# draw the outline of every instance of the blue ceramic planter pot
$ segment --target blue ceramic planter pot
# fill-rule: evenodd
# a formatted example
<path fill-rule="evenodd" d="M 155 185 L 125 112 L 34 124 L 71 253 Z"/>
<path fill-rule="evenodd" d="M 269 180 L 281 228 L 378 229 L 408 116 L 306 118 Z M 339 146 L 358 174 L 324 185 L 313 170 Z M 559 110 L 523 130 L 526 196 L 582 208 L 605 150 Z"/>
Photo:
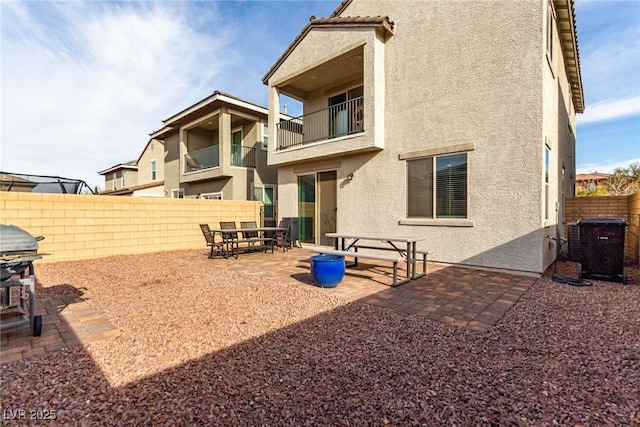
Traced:
<path fill-rule="evenodd" d="M 311 273 L 316 282 L 323 288 L 329 288 L 336 287 L 344 277 L 345 271 L 345 261 L 343 256 L 326 254 L 311 256 Z"/>

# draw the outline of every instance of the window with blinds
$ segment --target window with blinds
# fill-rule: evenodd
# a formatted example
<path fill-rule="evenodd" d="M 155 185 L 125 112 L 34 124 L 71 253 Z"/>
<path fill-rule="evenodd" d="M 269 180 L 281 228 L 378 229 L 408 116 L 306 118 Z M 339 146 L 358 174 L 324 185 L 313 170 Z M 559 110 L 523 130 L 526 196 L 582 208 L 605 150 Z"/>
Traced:
<path fill-rule="evenodd" d="M 407 186 L 408 197 L 407 202 L 407 218 L 468 218 L 467 177 L 467 153 L 459 153 L 460 154 L 430 157 L 407 161 L 407 175 L 408 179 Z"/>

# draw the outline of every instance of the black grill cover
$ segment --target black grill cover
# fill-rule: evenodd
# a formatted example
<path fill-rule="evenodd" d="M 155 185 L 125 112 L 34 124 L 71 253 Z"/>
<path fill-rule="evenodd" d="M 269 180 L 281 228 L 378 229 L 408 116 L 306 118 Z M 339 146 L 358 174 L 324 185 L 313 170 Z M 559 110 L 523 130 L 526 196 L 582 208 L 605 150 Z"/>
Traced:
<path fill-rule="evenodd" d="M 19 253 L 37 253 L 39 246 L 37 240 L 28 232 L 16 226 L 0 224 L 0 255 L 5 255 Z"/>

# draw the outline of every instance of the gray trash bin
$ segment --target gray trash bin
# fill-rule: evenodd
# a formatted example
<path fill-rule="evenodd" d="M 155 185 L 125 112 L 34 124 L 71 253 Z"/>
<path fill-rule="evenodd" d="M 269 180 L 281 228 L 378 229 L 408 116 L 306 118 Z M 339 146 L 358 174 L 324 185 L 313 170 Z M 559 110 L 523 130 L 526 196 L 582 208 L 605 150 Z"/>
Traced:
<path fill-rule="evenodd" d="M 579 230 L 580 239 L 579 252 L 581 277 L 617 281 L 626 283 L 627 279 L 626 269 L 624 265 L 624 246 L 626 221 L 622 219 L 604 218 L 591 218 L 587 219 L 580 219 L 577 223 Z"/>

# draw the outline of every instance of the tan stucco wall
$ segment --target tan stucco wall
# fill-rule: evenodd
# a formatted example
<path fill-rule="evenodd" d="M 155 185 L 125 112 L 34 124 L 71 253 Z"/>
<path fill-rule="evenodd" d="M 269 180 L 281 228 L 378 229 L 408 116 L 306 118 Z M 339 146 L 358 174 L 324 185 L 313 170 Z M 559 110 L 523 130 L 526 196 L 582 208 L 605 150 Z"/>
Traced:
<path fill-rule="evenodd" d="M 118 169 L 104 175 L 105 179 L 105 183 L 104 187 L 105 191 L 109 191 L 137 185 L 138 177 L 138 172 L 133 169 Z M 115 188 L 114 187 L 114 179 L 113 181 L 114 173 L 116 177 Z M 124 182 L 122 180 L 124 174 Z"/>
<path fill-rule="evenodd" d="M 181 160 L 180 151 L 180 134 L 177 132 L 165 138 L 164 148 L 165 154 L 164 173 L 165 189 L 166 190 L 169 198 L 172 190 L 180 188 L 180 180 L 181 168 L 180 164 Z"/>
<path fill-rule="evenodd" d="M 410 235 L 425 235 L 428 239 L 419 247 L 432 251 L 431 260 L 537 273 L 544 271 L 555 254 L 553 245 L 549 245 L 543 214 L 543 154 L 545 130 L 555 127 L 556 132 L 545 132 L 558 140 L 566 138 L 557 119 L 544 120 L 543 115 L 559 115 L 558 85 L 545 84 L 544 25 L 546 2 L 539 0 L 524 1 L 402 2 L 354 0 L 342 16 L 389 16 L 395 23 L 395 33 L 385 44 L 385 54 L 384 151 L 341 157 L 338 165 L 326 165 L 338 171 L 338 231 Z M 468 153 L 469 220 L 452 220 L 406 221 L 406 162 L 398 159 L 401 154 L 424 149 L 446 149 L 459 144 L 468 144 L 475 148 Z M 296 177 L 305 168 L 298 164 L 279 168 L 280 217 L 297 215 Z M 317 160 L 309 164 L 308 170 L 320 169 Z M 372 92 L 365 75 L 365 96 Z M 345 180 L 348 173 L 355 174 L 352 182 Z M 558 187 L 554 186 L 554 199 L 558 198 Z M 562 155 L 570 162 L 567 148 Z"/>
<path fill-rule="evenodd" d="M 359 47 L 363 49 L 363 63 L 364 75 L 362 83 L 364 87 L 364 101 L 365 132 L 333 139 L 330 144 L 310 144 L 303 147 L 280 151 L 276 151 L 274 146 L 269 149 L 269 165 L 280 165 L 297 161 L 303 156 L 312 157 L 327 157 L 360 151 L 377 151 L 384 148 L 385 141 L 384 134 L 385 125 L 384 110 L 378 106 L 385 104 L 385 45 L 374 29 L 368 28 L 344 30 L 319 28 L 309 32 L 287 59 L 269 79 L 269 108 L 271 120 L 269 129 L 270 141 L 276 141 L 276 118 L 280 108 L 276 87 L 296 74 L 310 69 L 324 61 L 328 61 Z M 327 99 L 336 93 L 335 86 L 343 87 L 347 82 L 339 82 L 334 85 L 330 84 L 312 91 L 304 103 L 304 115 L 328 107 Z"/>
<path fill-rule="evenodd" d="M 165 162 L 165 155 L 164 144 L 158 141 L 151 140 L 145 148 L 138 161 L 138 185 L 143 185 L 152 182 L 151 177 L 151 160 L 156 160 L 156 181 L 163 181 L 165 176 L 164 166 Z"/>
<path fill-rule="evenodd" d="M 569 83 L 564 64 L 560 42 L 560 37 L 556 26 L 553 30 L 553 57 L 547 56 L 546 45 L 546 28 L 549 10 L 546 2 L 542 2 L 543 11 L 542 26 L 542 39 L 543 47 L 542 51 L 543 89 L 543 128 L 541 146 L 542 156 L 546 144 L 551 150 L 550 161 L 550 192 L 549 197 L 550 209 L 549 218 L 545 220 L 545 207 L 544 200 L 540 207 L 541 211 L 542 224 L 548 234 L 554 236 L 558 235 L 565 237 L 565 227 L 566 199 L 574 196 L 576 127 L 575 114 L 569 89 Z M 543 243 L 543 262 L 546 267 L 552 263 L 556 256 L 557 245 L 548 241 Z M 544 176 L 541 176 L 541 193 L 544 198 Z M 544 157 L 540 160 L 544 168 Z"/>
<path fill-rule="evenodd" d="M 204 193 L 222 192 L 224 200 L 246 200 L 253 196 L 253 185 L 258 184 L 277 185 L 277 173 L 275 168 L 267 166 L 267 152 L 261 150 L 261 132 L 259 128 L 263 122 L 247 122 L 239 116 L 234 115 L 232 110 L 222 109 L 222 113 L 212 116 L 211 120 L 216 120 L 223 128 L 223 132 L 217 131 L 205 134 L 193 129 L 180 131 L 165 139 L 165 150 L 166 158 L 164 180 L 165 178 L 165 189 L 170 193 L 172 189 L 184 188 L 186 198 L 195 198 Z M 220 168 L 216 170 L 226 176 L 213 179 L 206 179 L 190 182 L 181 182 L 181 175 L 183 166 L 180 162 L 187 150 L 192 151 L 221 143 L 222 142 L 220 153 Z M 235 167 L 231 165 L 231 133 L 238 129 L 242 129 L 242 145 L 256 148 L 256 168 Z M 205 170 L 197 173 L 201 175 L 213 174 L 212 170 Z M 240 120 L 246 123 L 238 125 L 234 124 Z M 263 115 L 262 119 L 265 123 L 267 118 Z M 185 138 L 189 140 L 185 145 Z"/>
<path fill-rule="evenodd" d="M 26 230 L 34 236 L 44 236 L 45 240 L 39 242 L 41 253 L 46 253 L 41 262 L 87 259 L 115 255 L 201 248 L 206 253 L 205 241 L 199 227 L 199 223 L 207 223 L 215 229 L 220 221 L 260 221 L 260 202 L 173 199 L 159 198 L 45 194 L 0 192 L 0 223 L 15 225 Z"/>
<path fill-rule="evenodd" d="M 136 190 L 133 192 L 132 196 L 137 197 L 165 197 L 164 189 L 164 185 L 157 185 L 157 186 Z"/>

